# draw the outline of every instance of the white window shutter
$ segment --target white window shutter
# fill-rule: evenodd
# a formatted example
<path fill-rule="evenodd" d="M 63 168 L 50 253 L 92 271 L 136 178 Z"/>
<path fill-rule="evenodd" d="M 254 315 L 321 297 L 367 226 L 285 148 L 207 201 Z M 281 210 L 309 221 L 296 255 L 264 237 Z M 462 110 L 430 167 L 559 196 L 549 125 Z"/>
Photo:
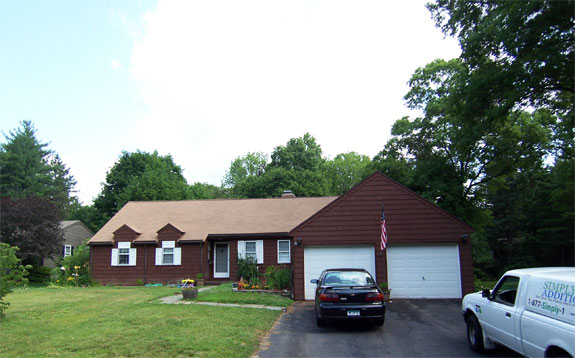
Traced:
<path fill-rule="evenodd" d="M 111 258 L 111 266 L 117 266 L 118 264 L 118 249 L 112 249 Z"/>
<path fill-rule="evenodd" d="M 155 265 L 158 266 L 162 265 L 163 248 L 156 248 L 155 261 Z"/>
<path fill-rule="evenodd" d="M 245 257 L 245 241 L 239 240 L 238 243 L 238 258 L 240 259 L 244 259 Z"/>
<path fill-rule="evenodd" d="M 256 245 L 257 263 L 259 264 L 263 264 L 264 262 L 264 257 L 263 240 L 258 240 L 256 241 Z"/>
<path fill-rule="evenodd" d="M 174 248 L 174 265 L 181 265 L 181 248 Z"/>
<path fill-rule="evenodd" d="M 129 266 L 136 266 L 136 257 L 137 249 L 135 248 L 130 248 L 129 259 Z"/>

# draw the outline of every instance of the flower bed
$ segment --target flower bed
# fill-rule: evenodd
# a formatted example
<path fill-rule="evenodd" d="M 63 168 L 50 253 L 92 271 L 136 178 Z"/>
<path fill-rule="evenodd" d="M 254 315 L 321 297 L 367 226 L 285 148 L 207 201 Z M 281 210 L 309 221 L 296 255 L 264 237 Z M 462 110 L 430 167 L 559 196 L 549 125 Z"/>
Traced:
<path fill-rule="evenodd" d="M 268 287 L 264 286 L 259 288 L 259 285 L 253 285 L 251 286 L 244 284 L 241 281 L 237 283 L 232 283 L 232 290 L 235 292 L 252 292 L 261 293 L 274 294 L 281 295 L 285 297 L 291 297 L 291 291 L 284 289 L 272 289 Z"/>

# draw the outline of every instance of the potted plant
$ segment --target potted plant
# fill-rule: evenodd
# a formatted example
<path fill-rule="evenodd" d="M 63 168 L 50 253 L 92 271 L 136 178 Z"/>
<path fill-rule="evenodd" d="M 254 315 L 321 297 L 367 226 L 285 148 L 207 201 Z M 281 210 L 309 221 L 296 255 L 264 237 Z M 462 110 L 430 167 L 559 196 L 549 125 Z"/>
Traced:
<path fill-rule="evenodd" d="M 204 274 L 202 273 L 198 273 L 196 276 L 196 285 L 199 286 L 203 286 L 205 285 Z"/>
<path fill-rule="evenodd" d="M 391 289 L 388 288 L 388 284 L 387 282 L 383 282 L 379 285 L 383 292 L 384 296 L 384 300 L 386 301 L 390 301 Z"/>
<path fill-rule="evenodd" d="M 184 300 L 185 299 L 193 299 L 197 297 L 198 296 L 198 292 L 197 288 L 193 287 L 186 287 L 182 288 L 182 292 Z"/>
<path fill-rule="evenodd" d="M 182 290 L 183 298 L 186 299 L 191 299 L 196 298 L 198 294 L 198 290 L 195 286 L 195 281 L 191 279 L 185 279 L 181 281 L 182 283 Z"/>

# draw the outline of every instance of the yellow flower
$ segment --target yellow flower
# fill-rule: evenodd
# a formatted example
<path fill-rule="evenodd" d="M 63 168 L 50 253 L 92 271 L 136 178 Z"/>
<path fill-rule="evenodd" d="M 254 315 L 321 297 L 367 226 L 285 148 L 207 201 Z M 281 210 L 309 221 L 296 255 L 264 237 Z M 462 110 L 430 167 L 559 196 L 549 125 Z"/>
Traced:
<path fill-rule="evenodd" d="M 73 280 L 73 277 L 69 276 L 71 277 L 68 277 L 69 282 L 70 281 Z"/>
<path fill-rule="evenodd" d="M 78 270 L 80 267 L 81 266 L 74 266 L 74 269 Z"/>

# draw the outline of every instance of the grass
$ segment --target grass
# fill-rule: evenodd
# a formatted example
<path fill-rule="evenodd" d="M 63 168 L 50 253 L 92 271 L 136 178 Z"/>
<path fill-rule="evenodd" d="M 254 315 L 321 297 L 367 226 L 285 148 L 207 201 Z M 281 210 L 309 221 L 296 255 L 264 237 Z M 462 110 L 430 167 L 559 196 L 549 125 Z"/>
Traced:
<path fill-rule="evenodd" d="M 270 306 L 287 307 L 293 303 L 291 299 L 274 294 L 251 292 L 236 292 L 232 291 L 231 283 L 223 284 L 205 291 L 198 293 L 197 301 L 211 302 L 228 303 L 251 304 L 260 304 Z"/>
<path fill-rule="evenodd" d="M 257 350 L 260 336 L 269 330 L 281 313 L 274 311 L 246 308 L 217 307 L 198 305 L 169 305 L 156 303 L 158 298 L 174 294 L 178 289 L 166 287 L 104 287 L 82 288 L 46 288 L 19 289 L 5 297 L 11 303 L 6 312 L 6 317 L 0 321 L 0 356 L 6 357 L 149 357 L 249 357 Z"/>

